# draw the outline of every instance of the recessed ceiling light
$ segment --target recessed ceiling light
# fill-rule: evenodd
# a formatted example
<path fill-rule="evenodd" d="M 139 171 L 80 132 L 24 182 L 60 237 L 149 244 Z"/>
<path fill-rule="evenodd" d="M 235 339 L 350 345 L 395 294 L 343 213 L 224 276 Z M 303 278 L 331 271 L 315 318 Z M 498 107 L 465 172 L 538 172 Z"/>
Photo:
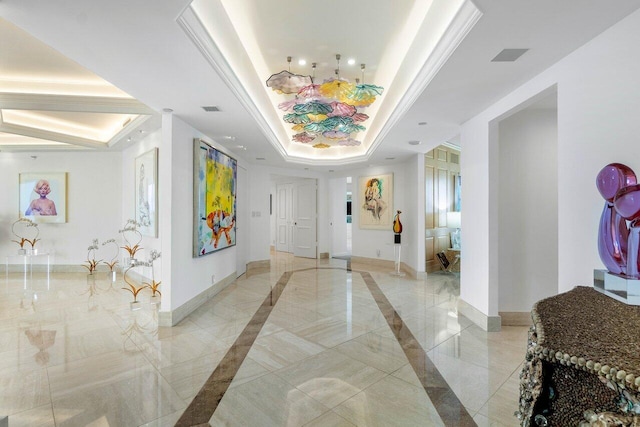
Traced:
<path fill-rule="evenodd" d="M 386 160 L 395 160 L 395 157 L 386 157 Z"/>
<path fill-rule="evenodd" d="M 328 172 L 332 173 L 333 172 L 335 171 L 333 170 L 328 170 Z"/>
<path fill-rule="evenodd" d="M 237 148 L 241 149 L 246 151 L 247 149 L 247 147 L 243 145 L 238 145 Z"/>
<path fill-rule="evenodd" d="M 143 134 L 145 131 L 142 129 L 141 128 L 138 132 L 141 134 Z"/>
<path fill-rule="evenodd" d="M 236 138 L 235 136 L 231 136 L 227 135 L 222 137 L 224 138 L 222 139 L 229 140 L 235 140 Z"/>
<path fill-rule="evenodd" d="M 302 66 L 306 65 L 306 60 L 302 59 L 301 58 L 298 62 L 298 64 Z"/>
<path fill-rule="evenodd" d="M 309 168 L 307 167 L 305 167 L 304 170 L 309 170 Z"/>
<path fill-rule="evenodd" d="M 128 137 L 127 140 L 129 142 L 133 139 L 130 137 Z"/>
<path fill-rule="evenodd" d="M 216 112 L 220 111 L 219 107 L 215 106 L 202 106 L 203 110 L 207 112 Z"/>
<path fill-rule="evenodd" d="M 350 65 L 354 65 L 356 63 L 355 59 L 352 58 L 348 60 L 348 64 Z"/>
<path fill-rule="evenodd" d="M 413 140 L 408 142 L 410 146 L 411 145 L 420 145 L 421 143 L 422 142 L 417 140 Z"/>
<path fill-rule="evenodd" d="M 423 122 L 418 122 L 418 125 L 422 126 L 427 125 L 427 122 L 425 121 L 421 121 Z"/>
<path fill-rule="evenodd" d="M 263 161 L 266 159 L 263 157 L 257 157 L 256 160 Z"/>
<path fill-rule="evenodd" d="M 166 113 L 172 113 L 173 111 L 173 109 L 169 108 L 163 108 L 162 111 Z"/>

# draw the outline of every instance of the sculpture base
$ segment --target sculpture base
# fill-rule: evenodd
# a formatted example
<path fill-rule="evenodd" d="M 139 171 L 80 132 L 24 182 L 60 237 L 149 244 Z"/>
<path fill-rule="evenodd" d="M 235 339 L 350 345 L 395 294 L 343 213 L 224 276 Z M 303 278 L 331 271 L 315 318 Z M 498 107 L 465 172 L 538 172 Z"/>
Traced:
<path fill-rule="evenodd" d="M 594 270 L 594 289 L 612 298 L 629 305 L 640 305 L 640 280 L 636 279 L 623 277 L 612 274 L 605 270 Z"/>

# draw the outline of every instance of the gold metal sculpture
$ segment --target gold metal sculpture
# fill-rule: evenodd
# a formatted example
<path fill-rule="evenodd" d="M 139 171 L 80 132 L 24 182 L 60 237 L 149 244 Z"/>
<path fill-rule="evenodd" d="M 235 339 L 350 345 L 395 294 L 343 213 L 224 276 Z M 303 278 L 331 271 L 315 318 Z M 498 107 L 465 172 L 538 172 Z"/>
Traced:
<path fill-rule="evenodd" d="M 115 240 L 116 239 L 110 239 L 102 243 L 102 247 L 108 244 L 112 244 L 115 246 L 116 250 L 115 255 L 112 257 L 110 262 L 104 261 L 103 262 L 104 264 L 108 266 L 110 271 L 113 272 L 113 269 L 118 262 L 117 258 L 119 253 L 119 248 Z"/>
<path fill-rule="evenodd" d="M 134 264 L 127 269 L 124 274 L 123 277 L 124 280 L 128 286 L 129 287 L 124 287 L 121 289 L 131 292 L 133 296 L 133 303 L 138 303 L 137 297 L 140 292 L 145 288 L 147 287 L 146 283 L 139 287 L 134 284 L 135 283 L 130 282 L 127 276 L 127 273 L 133 268 L 137 266 L 138 265 Z"/>
<path fill-rule="evenodd" d="M 98 250 L 98 239 L 94 239 L 92 245 L 88 247 L 86 266 L 83 262 L 82 266 L 88 269 L 90 276 L 96 271 L 98 264 L 103 260 L 95 260 L 95 251 Z"/>
<path fill-rule="evenodd" d="M 135 256 L 138 250 L 143 249 L 139 245 L 142 239 L 142 234 L 138 230 L 139 223 L 132 219 L 128 219 L 126 223 L 124 228 L 118 231 L 123 235 L 123 237 L 126 243 L 122 248 L 127 251 L 132 261 L 135 260 Z"/>
<path fill-rule="evenodd" d="M 147 286 L 152 292 L 152 298 L 156 297 L 156 293 L 161 296 L 162 295 L 158 288 L 162 282 L 160 281 L 156 282 L 153 268 L 153 264 L 156 259 L 160 258 L 161 253 L 156 250 L 151 250 L 149 259 L 147 265 L 151 267 L 151 272 L 152 278 L 151 283 L 143 282 L 143 284 Z"/>
<path fill-rule="evenodd" d="M 20 218 L 12 224 L 11 228 L 12 232 L 19 240 L 12 240 L 12 242 L 19 244 L 21 249 L 25 249 L 24 247 L 25 243 L 29 243 L 32 249 L 35 247 L 36 242 L 41 239 L 38 239 L 39 233 L 38 224 L 26 218 Z M 30 239 L 22 236 L 18 234 L 16 230 L 16 226 L 20 226 L 35 229 L 35 235 Z"/>

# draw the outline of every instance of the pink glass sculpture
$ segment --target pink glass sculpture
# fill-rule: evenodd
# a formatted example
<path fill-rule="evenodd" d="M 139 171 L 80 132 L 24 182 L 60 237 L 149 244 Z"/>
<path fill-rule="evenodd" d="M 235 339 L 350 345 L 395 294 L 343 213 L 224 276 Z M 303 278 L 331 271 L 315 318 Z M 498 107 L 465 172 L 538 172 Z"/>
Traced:
<path fill-rule="evenodd" d="M 620 189 L 616 195 L 614 201 L 614 205 L 615 209 L 619 215 L 630 221 L 630 231 L 628 237 L 628 247 L 626 273 L 626 277 L 640 278 L 638 260 L 638 253 L 640 249 L 640 213 L 640 185 L 634 184 Z"/>
<path fill-rule="evenodd" d="M 617 203 L 614 209 L 614 199 L 623 189 L 636 184 L 637 180 L 635 174 L 628 166 L 617 163 L 613 163 L 604 167 L 599 173 L 596 180 L 597 187 L 605 202 L 599 225 L 598 240 L 598 249 L 600 257 L 609 272 L 616 274 L 629 275 L 627 255 L 632 253 L 631 248 L 628 249 L 629 231 L 625 220 L 626 215 L 618 210 Z M 628 198 L 624 195 L 620 200 L 621 206 L 628 212 Z M 633 257 L 637 260 L 639 246 L 635 246 L 635 253 Z M 635 269 L 637 275 L 637 261 Z"/>

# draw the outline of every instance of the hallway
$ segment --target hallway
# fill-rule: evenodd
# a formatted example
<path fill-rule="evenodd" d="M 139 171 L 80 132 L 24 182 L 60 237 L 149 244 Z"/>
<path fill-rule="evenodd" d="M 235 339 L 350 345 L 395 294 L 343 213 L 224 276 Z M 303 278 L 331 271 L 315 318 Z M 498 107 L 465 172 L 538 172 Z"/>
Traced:
<path fill-rule="evenodd" d="M 459 282 L 456 276 L 432 273 L 426 281 L 395 277 L 366 265 L 352 265 L 349 272 L 345 260 L 305 260 L 280 253 L 272 256 L 271 271 L 244 275 L 173 328 L 158 327 L 155 306 L 148 303 L 148 293 L 142 292 L 142 309 L 133 311 L 129 307 L 130 295 L 99 274 L 94 284 L 84 274 L 54 273 L 49 281 L 37 274 L 25 283 L 21 274 L 11 273 L 0 293 L 0 414 L 9 415 L 10 426 L 161 426 L 202 424 L 240 426 L 401 426 L 448 425 L 510 426 L 516 423 L 519 369 L 524 358 L 527 327 L 506 327 L 499 333 L 486 333 L 455 311 Z"/>

